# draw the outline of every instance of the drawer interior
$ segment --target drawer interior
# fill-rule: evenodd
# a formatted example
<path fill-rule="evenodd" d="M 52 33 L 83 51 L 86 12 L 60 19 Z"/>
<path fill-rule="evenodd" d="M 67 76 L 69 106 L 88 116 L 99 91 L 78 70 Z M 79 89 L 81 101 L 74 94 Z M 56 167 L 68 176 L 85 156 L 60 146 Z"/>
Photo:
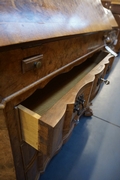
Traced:
<path fill-rule="evenodd" d="M 90 58 L 82 64 L 73 68 L 70 72 L 64 73 L 56 77 L 47 84 L 43 89 L 39 89 L 31 96 L 23 102 L 21 104 L 26 107 L 42 116 L 44 114 L 58 101 L 72 88 L 87 74 L 104 58 L 107 54 L 108 53 L 103 52 L 95 54 L 92 58 Z"/>

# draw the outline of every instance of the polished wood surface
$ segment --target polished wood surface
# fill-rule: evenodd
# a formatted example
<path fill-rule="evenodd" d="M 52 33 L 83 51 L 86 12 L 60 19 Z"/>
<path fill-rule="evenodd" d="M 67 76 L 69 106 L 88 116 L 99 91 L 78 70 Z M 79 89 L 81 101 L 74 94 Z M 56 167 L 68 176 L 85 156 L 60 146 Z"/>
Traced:
<path fill-rule="evenodd" d="M 106 10 L 102 5 L 100 0 L 84 0 L 86 1 L 76 0 L 59 1 L 47 0 L 2 0 L 0 3 L 0 85 L 0 131 L 0 149 L 1 153 L 0 158 L 0 179 L 5 180 L 7 179 L 12 180 L 35 180 L 39 178 L 40 172 L 44 171 L 48 163 L 51 159 L 60 149 L 63 143 L 65 143 L 69 138 L 81 114 L 92 115 L 92 110 L 89 108 L 91 101 L 98 92 L 100 85 L 100 78 L 104 76 L 110 64 L 111 55 L 109 55 L 105 58 L 102 56 L 100 60 L 100 64 L 96 66 L 95 60 L 99 53 L 104 50 L 106 38 L 110 36 L 115 35 L 111 41 L 110 46 L 113 46 L 117 30 L 117 24 L 110 10 Z M 41 122 L 37 119 L 36 119 L 30 123 L 29 118 L 25 118 L 28 124 L 24 124 L 24 119 L 22 122 L 19 110 L 20 104 L 29 109 L 24 103 L 27 100 L 37 91 L 46 87 L 58 76 L 62 76 L 62 80 L 64 80 L 68 73 L 73 71 L 71 70 L 81 65 L 86 61 L 90 64 L 88 69 L 92 66 L 90 73 L 86 69 L 86 73 L 67 92 L 48 108 L 46 112 L 38 116 L 42 116 Z M 75 109 L 75 102 L 85 95 L 85 102 L 84 104 L 78 104 L 82 109 L 79 116 L 78 109 Z M 30 139 L 34 145 L 29 143 L 28 140 L 31 134 L 27 135 L 27 125 L 29 125 L 30 131 L 33 133 Z M 47 89 L 47 95 L 43 95 L 44 103 L 51 90 Z M 40 144 L 40 148 L 36 148 L 36 142 Z M 26 136 L 23 137 L 23 131 L 25 131 Z M 92 57 L 94 60 L 88 59 Z M 56 87 L 56 82 L 53 86 Z M 35 114 L 34 109 L 31 109 Z M 92 62 L 95 63 L 93 67 Z"/>
<path fill-rule="evenodd" d="M 69 38 L 42 44 L 36 47 L 26 48 L 25 47 L 12 50 L 4 51 L 0 53 L 0 74 L 1 78 L 0 91 L 0 95 L 4 98 L 30 85 L 31 86 L 34 82 L 38 83 L 40 87 L 42 87 L 46 85 L 51 79 L 57 75 L 68 71 L 75 66 L 82 63 L 83 62 L 91 55 L 95 52 L 103 48 L 104 47 L 104 43 L 103 39 L 105 34 L 108 34 L 105 32 L 98 32 L 100 33 L 96 33 L 88 35 L 81 36 L 73 38 Z M 27 60 L 31 58 L 29 57 L 35 57 L 39 55 L 42 55 L 43 57 L 44 58 L 40 59 L 41 64 L 42 64 L 40 68 L 34 68 L 34 67 L 28 71 L 24 73 L 23 70 L 22 66 L 23 60 Z M 26 82 L 25 80 L 23 84 L 23 79 L 27 79 L 27 81 Z M 15 67 L 13 72 L 13 67 Z"/>
<path fill-rule="evenodd" d="M 101 4 L 101 1 L 99 0 L 93 2 L 93 0 L 83 0 L 85 1 L 77 0 L 58 1 L 50 0 L 46 0 L 42 1 L 42 0 L 37 1 L 37 0 L 33 1 L 29 0 L 3 0 L 0 3 L 0 12 L 1 10 L 0 19 L 0 47 L 9 45 L 18 44 L 26 42 L 35 41 L 46 39 L 66 36 L 71 35 L 80 34 L 98 31 L 109 30 L 113 27 L 116 27 L 117 25 L 111 13 L 109 11 L 109 20 L 108 15 L 104 10 Z"/>

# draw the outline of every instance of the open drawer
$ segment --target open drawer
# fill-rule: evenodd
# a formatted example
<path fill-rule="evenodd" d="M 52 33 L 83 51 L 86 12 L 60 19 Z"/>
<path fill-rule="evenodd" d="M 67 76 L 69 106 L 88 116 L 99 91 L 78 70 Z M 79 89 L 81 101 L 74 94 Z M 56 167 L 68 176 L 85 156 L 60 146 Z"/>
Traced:
<path fill-rule="evenodd" d="M 111 55 L 107 55 L 107 57 L 102 60 L 102 62 L 100 58 L 92 59 L 87 60 L 85 63 L 72 69 L 70 72 L 62 74 L 55 78 L 42 89 L 38 89 L 35 93 L 19 105 L 17 106 L 18 108 L 20 122 L 21 128 L 22 139 L 27 143 L 39 151 L 45 156 L 52 157 L 60 148 L 64 142 L 68 137 L 72 131 L 77 119 L 89 108 L 90 98 L 94 82 L 95 82 L 95 75 L 101 72 L 103 72 L 109 62 Z"/>

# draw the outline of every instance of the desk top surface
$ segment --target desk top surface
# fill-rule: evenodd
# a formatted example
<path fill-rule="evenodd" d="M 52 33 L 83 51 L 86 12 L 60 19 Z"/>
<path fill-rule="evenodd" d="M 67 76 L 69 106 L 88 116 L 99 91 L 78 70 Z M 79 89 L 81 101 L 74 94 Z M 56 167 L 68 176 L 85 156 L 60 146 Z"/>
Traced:
<path fill-rule="evenodd" d="M 1 0 L 0 5 L 0 47 L 28 42 L 41 40 L 60 37 L 73 35 L 77 35 L 85 33 L 89 33 L 98 31 L 102 31 L 109 30 L 113 27 L 118 26 L 113 16 L 110 11 L 105 9 L 102 5 L 100 0 L 65 0 L 67 1 L 61 0 L 62 1 L 56 0 Z"/>

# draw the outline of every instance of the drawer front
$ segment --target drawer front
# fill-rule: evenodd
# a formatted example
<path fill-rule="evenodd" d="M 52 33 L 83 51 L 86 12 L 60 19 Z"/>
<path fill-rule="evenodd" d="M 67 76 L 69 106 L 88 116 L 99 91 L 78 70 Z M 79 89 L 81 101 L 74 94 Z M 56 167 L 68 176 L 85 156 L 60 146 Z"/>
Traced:
<path fill-rule="evenodd" d="M 109 59 L 109 63 L 107 67 L 106 74 L 110 72 L 112 65 L 114 61 L 114 57 L 112 57 Z"/>
<path fill-rule="evenodd" d="M 109 60 L 109 63 L 105 64 L 105 65 L 104 69 L 100 70 L 102 71 L 100 72 L 99 73 L 95 75 L 95 78 L 92 90 L 90 98 L 90 101 L 92 101 L 97 94 L 99 90 L 102 83 L 106 74 L 109 72 L 113 62 L 114 58 L 112 56 Z M 109 85 L 109 81 L 107 80 L 106 80 L 106 85 L 108 83 Z"/>
<path fill-rule="evenodd" d="M 26 176 L 26 180 L 38 180 L 40 176 L 40 171 L 38 167 L 38 161 L 36 157 L 36 159 L 33 163 L 32 161 L 30 168 L 29 166 L 26 172 L 25 171 Z"/>
<path fill-rule="evenodd" d="M 96 75 L 95 78 L 93 87 L 90 99 L 92 101 L 97 94 L 100 88 L 101 82 L 102 84 L 101 78 L 105 77 L 104 76 L 103 72 L 105 71 L 102 71 L 102 72 Z"/>
<path fill-rule="evenodd" d="M 37 151 L 41 154 L 39 157 L 39 167 L 41 171 L 43 171 L 50 159 L 58 152 L 62 145 L 69 136 L 73 129 L 75 124 L 75 119 L 79 117 L 78 116 L 82 115 L 88 105 L 89 101 L 89 98 L 92 86 L 92 82 L 90 82 L 89 78 L 83 78 L 83 80 L 79 82 L 55 104 L 44 114 L 42 116 L 31 110 L 22 105 L 18 105 L 18 109 L 21 127 L 21 132 L 23 141 L 27 142 L 22 144 L 24 145 L 22 146 L 21 146 L 23 157 L 24 162 L 24 166 L 27 168 L 31 163 L 34 159 L 37 153 Z M 82 103 L 78 103 L 77 107 L 76 106 L 77 101 L 80 100 L 81 96 L 82 98 Z M 29 152 L 28 150 L 29 155 L 26 156 L 27 146 L 29 150 Z M 80 115 L 76 114 L 79 112 L 74 108 L 78 108 L 80 109 L 79 114 Z M 88 80 L 88 83 L 84 83 Z M 28 146 L 26 145 L 29 144 Z"/>
<path fill-rule="evenodd" d="M 0 75 L 1 79 L 0 88 L 0 94 L 3 98 L 16 92 L 37 81 L 40 81 L 39 85 L 44 86 L 48 81 L 57 75 L 63 72 L 68 71 L 75 66 L 82 63 L 85 59 L 86 58 L 82 59 L 81 57 L 93 51 L 99 47 L 103 46 L 103 42 L 102 40 L 104 35 L 104 31 L 99 33 L 97 35 L 97 33 L 89 35 L 76 37 L 68 39 L 55 41 L 53 42 L 48 42 L 35 47 L 28 48 L 23 47 L 21 48 L 0 53 Z M 42 85 L 43 79 L 41 78 L 45 78 L 46 76 L 46 78 L 43 84 Z M 94 38 L 94 43 L 93 41 Z"/>
<path fill-rule="evenodd" d="M 22 153 L 23 161 L 25 169 L 26 172 L 27 168 L 31 165 L 31 162 L 34 162 L 36 159 L 38 152 L 37 150 L 27 143 L 23 141 L 21 145 L 21 149 Z"/>
<path fill-rule="evenodd" d="M 83 84 L 79 82 L 76 87 L 72 89 L 65 95 L 53 106 L 45 114 L 41 116 L 25 107 L 21 105 L 18 105 L 20 121 L 22 133 L 22 137 L 24 141 L 39 151 L 44 155 L 48 155 L 46 156 L 51 157 L 60 149 L 65 139 L 67 135 L 68 137 L 73 128 L 76 121 L 84 112 L 89 103 L 89 98 L 92 86 L 92 82 L 87 84 L 81 88 L 80 88 L 79 84 Z M 71 96 L 71 93 L 73 93 L 73 96 Z"/>
<path fill-rule="evenodd" d="M 85 112 L 86 109 L 89 105 L 89 97 L 91 92 L 92 84 L 93 83 L 89 83 L 86 85 L 81 89 L 80 90 L 77 94 L 76 98 L 75 96 L 75 100 L 74 104 L 68 104 L 67 107 L 65 117 L 63 129 L 63 138 L 65 142 L 66 140 L 70 135 L 72 131 L 72 130 L 77 123 L 79 123 L 79 119 L 81 115 Z"/>

